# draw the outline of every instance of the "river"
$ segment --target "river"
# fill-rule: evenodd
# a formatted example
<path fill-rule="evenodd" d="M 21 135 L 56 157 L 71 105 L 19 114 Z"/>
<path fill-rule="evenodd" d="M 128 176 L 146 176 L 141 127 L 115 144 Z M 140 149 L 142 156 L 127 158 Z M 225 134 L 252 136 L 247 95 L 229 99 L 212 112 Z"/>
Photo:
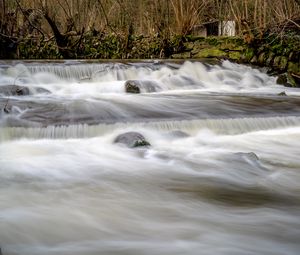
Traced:
<path fill-rule="evenodd" d="M 276 85 L 276 77 L 269 76 L 262 70 L 225 61 L 215 64 L 196 62 L 167 62 L 152 61 L 121 63 L 116 62 L 52 61 L 14 62 L 0 61 L 0 86 L 15 85 L 28 88 L 31 94 L 21 96 L 0 94 L 0 245 L 3 255 L 87 255 L 91 254 L 116 255 L 258 255 L 298 255 L 300 251 L 300 90 Z M 113 142 L 118 135 L 130 131 L 140 132 L 152 146 L 133 149 Z M 126 80 L 136 80 L 145 85 L 139 94 L 124 93 Z M 148 84 L 155 86 L 155 91 L 148 92 Z M 287 96 L 279 95 L 284 90 Z"/>

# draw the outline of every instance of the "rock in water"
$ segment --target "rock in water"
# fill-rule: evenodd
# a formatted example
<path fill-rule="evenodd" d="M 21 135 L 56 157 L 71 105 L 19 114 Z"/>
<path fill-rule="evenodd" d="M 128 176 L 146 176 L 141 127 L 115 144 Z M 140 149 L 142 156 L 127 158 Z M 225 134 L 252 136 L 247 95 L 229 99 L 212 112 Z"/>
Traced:
<path fill-rule="evenodd" d="M 174 130 L 174 131 L 169 132 L 169 136 L 170 135 L 177 138 L 184 138 L 189 137 L 189 134 L 186 133 L 182 131 L 178 130 Z"/>
<path fill-rule="evenodd" d="M 30 94 L 28 87 L 21 86 L 17 85 L 3 85 L 5 86 L 0 86 L 0 94 L 15 96 L 19 96 L 28 95 Z"/>
<path fill-rule="evenodd" d="M 50 93 L 50 91 L 46 89 L 38 87 L 36 88 L 32 88 L 32 92 L 28 87 L 16 85 L 2 85 L 4 86 L 0 86 L 0 94 L 7 96 L 24 96 L 33 94 L 38 93 Z"/>
<path fill-rule="evenodd" d="M 286 96 L 288 95 L 284 92 L 286 91 L 281 91 L 283 92 L 278 93 L 278 96 Z"/>
<path fill-rule="evenodd" d="M 137 132 L 128 132 L 126 133 L 125 133 L 118 135 L 114 141 L 114 143 L 121 143 L 125 145 L 130 148 L 134 148 L 138 147 L 149 146 L 151 145 L 145 138 L 143 135 Z"/>
<path fill-rule="evenodd" d="M 34 87 L 35 92 L 41 94 L 48 94 L 51 92 L 49 90 L 39 87 L 35 88 Z"/>
<path fill-rule="evenodd" d="M 234 153 L 235 155 L 248 159 L 255 161 L 258 161 L 259 159 L 259 157 L 253 152 L 243 153 L 245 152 L 237 152 L 239 153 Z"/>
<path fill-rule="evenodd" d="M 140 93 L 140 89 L 137 83 L 135 82 L 137 81 L 130 80 L 128 81 L 126 81 L 125 84 L 125 91 L 128 93 L 133 93 L 137 94 Z"/>
<path fill-rule="evenodd" d="M 129 80 L 125 82 L 125 91 L 128 93 L 150 93 L 155 92 L 163 90 L 162 89 L 157 82 L 150 80 Z"/>

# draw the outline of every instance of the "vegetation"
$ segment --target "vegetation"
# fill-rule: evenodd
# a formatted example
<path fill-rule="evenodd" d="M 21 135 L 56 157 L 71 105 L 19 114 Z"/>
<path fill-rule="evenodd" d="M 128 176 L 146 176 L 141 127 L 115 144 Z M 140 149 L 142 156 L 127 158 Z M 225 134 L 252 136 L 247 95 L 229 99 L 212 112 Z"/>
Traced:
<path fill-rule="evenodd" d="M 208 22 L 220 20 L 236 20 L 238 34 L 248 43 L 252 44 L 267 36 L 275 40 L 283 40 L 288 33 L 299 37 L 300 23 L 300 0 L 134 0 L 0 0 L 0 58 L 134 58 L 138 56 L 151 57 L 151 56 L 168 57 L 172 54 L 180 51 L 188 35 L 192 34 L 194 26 Z M 146 46 L 145 54 L 140 54 Z"/>

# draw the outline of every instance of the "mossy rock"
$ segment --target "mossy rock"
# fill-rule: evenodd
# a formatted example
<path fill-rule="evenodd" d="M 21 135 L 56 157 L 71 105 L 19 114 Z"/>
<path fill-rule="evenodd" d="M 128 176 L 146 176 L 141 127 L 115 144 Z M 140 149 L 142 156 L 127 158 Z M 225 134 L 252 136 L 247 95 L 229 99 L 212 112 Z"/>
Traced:
<path fill-rule="evenodd" d="M 290 73 L 288 77 L 289 79 L 293 79 L 294 84 L 296 87 L 300 87 L 300 73 L 294 74 L 296 73 Z"/>
<path fill-rule="evenodd" d="M 204 41 L 206 40 L 206 37 L 201 36 L 197 36 L 189 35 L 185 37 L 188 42 L 194 42 L 199 41 L 197 42 Z"/>
<path fill-rule="evenodd" d="M 243 54 L 242 59 L 246 62 L 250 62 L 253 58 L 255 54 L 254 55 L 254 50 L 250 48 L 248 48 Z"/>
<path fill-rule="evenodd" d="M 196 54 L 192 57 L 195 58 L 226 58 L 228 57 L 227 53 L 217 48 L 206 48 L 201 50 Z"/>
<path fill-rule="evenodd" d="M 286 85 L 288 81 L 287 74 L 283 74 L 279 75 L 276 81 L 277 84 L 282 85 Z"/>
<path fill-rule="evenodd" d="M 171 55 L 171 58 L 174 59 L 186 59 L 191 58 L 191 53 L 189 52 L 182 52 L 184 53 L 179 53 Z"/>
<path fill-rule="evenodd" d="M 269 52 L 268 57 L 267 55 L 266 63 L 265 61 L 266 66 L 270 67 L 271 66 L 272 66 L 274 61 L 275 55 L 273 52 Z"/>
<path fill-rule="evenodd" d="M 192 55 L 194 55 L 198 53 L 200 51 L 207 48 L 210 48 L 211 46 L 204 44 L 198 44 L 198 45 L 196 44 L 191 52 Z"/>
<path fill-rule="evenodd" d="M 288 58 L 284 56 L 282 56 L 280 62 L 280 67 L 279 65 L 280 70 L 286 70 L 288 65 Z"/>
<path fill-rule="evenodd" d="M 242 53 L 237 51 L 233 51 L 235 52 L 229 52 L 229 59 L 232 60 L 238 61 L 242 59 Z"/>
<path fill-rule="evenodd" d="M 266 52 L 262 52 L 259 54 L 258 61 L 257 61 L 259 65 L 264 66 L 266 61 Z"/>
<path fill-rule="evenodd" d="M 245 47 L 245 43 L 243 39 L 240 37 L 228 37 L 227 40 L 237 45 Z"/>
<path fill-rule="evenodd" d="M 280 74 L 277 79 L 276 82 L 276 83 L 280 85 L 284 85 L 286 87 L 295 87 L 297 86 L 295 81 L 291 75 L 287 73 L 283 73 L 285 74 Z"/>
<path fill-rule="evenodd" d="M 251 58 L 250 63 L 253 64 L 257 64 L 258 60 L 256 55 L 255 55 Z"/>
<path fill-rule="evenodd" d="M 212 46 L 217 46 L 221 44 L 222 43 L 220 39 L 221 38 L 212 37 L 208 37 L 206 40 L 207 43 Z"/>
<path fill-rule="evenodd" d="M 150 146 L 151 145 L 148 141 L 144 140 L 137 140 L 139 141 L 135 141 L 134 146 L 133 144 L 132 148 L 141 147 Z"/>
<path fill-rule="evenodd" d="M 235 46 L 233 49 L 236 51 L 241 51 L 242 52 L 246 50 L 244 49 L 246 49 L 244 45 L 239 45 L 241 46 Z"/>
<path fill-rule="evenodd" d="M 283 44 L 278 43 L 278 44 L 273 45 L 271 48 L 272 51 L 277 55 L 283 55 L 284 49 L 284 48 Z"/>
<path fill-rule="evenodd" d="M 229 50 L 227 51 L 232 50 L 237 47 L 236 46 L 236 45 L 232 43 L 224 43 L 220 45 L 219 48 L 219 49 L 224 50 Z"/>
<path fill-rule="evenodd" d="M 281 58 L 281 56 L 277 56 L 274 58 L 273 67 L 278 70 L 280 66 Z"/>
<path fill-rule="evenodd" d="M 193 42 L 186 42 L 188 43 L 184 43 L 184 47 L 186 51 L 192 51 L 194 49 L 195 45 Z"/>
<path fill-rule="evenodd" d="M 197 46 L 210 45 L 206 42 L 208 41 L 202 40 L 197 40 L 199 41 L 195 41 L 193 42 L 196 48 Z"/>
<path fill-rule="evenodd" d="M 288 65 L 287 70 L 289 71 L 287 72 L 296 73 L 300 73 L 300 65 L 297 63 L 293 62 L 289 62 Z"/>

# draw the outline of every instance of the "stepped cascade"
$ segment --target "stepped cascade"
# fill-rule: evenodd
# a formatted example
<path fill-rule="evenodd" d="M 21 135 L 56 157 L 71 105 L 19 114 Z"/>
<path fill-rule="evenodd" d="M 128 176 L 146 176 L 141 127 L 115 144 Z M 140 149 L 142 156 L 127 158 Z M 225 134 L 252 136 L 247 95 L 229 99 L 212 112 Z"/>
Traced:
<path fill-rule="evenodd" d="M 98 62 L 71 61 L 0 61 L 0 253 L 27 255 L 126 254 L 153 255 L 158 254 L 171 255 L 278 254 L 299 255 L 300 217 L 300 145 L 300 89 L 276 85 L 276 77 L 270 76 L 264 70 L 225 61 L 215 64 L 192 61 L 181 62 L 175 61 Z M 131 144 L 130 137 L 136 139 Z"/>

